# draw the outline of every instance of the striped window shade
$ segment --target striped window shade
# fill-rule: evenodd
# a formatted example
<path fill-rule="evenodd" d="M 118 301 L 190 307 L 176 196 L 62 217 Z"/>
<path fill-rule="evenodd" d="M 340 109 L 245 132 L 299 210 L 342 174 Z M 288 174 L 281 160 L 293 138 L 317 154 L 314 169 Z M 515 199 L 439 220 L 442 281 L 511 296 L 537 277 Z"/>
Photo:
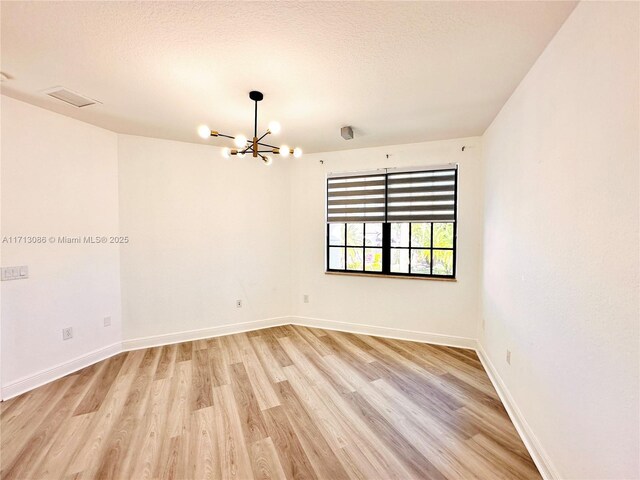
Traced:
<path fill-rule="evenodd" d="M 344 223 L 439 222 L 454 222 L 456 218 L 457 166 L 452 166 L 415 169 L 384 169 L 365 174 L 332 174 L 327 180 L 327 223 Z"/>
<path fill-rule="evenodd" d="M 384 173 L 369 175 L 351 175 L 331 177 L 327 179 L 327 223 L 370 222 L 385 222 L 385 204 L 386 178 Z"/>
<path fill-rule="evenodd" d="M 387 174 L 387 207 L 386 222 L 454 222 L 456 217 L 456 169 L 449 170 L 417 171 L 413 172 L 391 173 Z"/>

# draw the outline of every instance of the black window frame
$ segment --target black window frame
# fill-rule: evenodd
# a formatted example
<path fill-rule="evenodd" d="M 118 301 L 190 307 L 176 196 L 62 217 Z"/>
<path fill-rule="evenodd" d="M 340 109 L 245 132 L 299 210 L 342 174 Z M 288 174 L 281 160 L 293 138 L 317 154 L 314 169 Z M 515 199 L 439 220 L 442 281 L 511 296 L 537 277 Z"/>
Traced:
<path fill-rule="evenodd" d="M 454 221 L 432 222 L 342 222 L 333 224 L 344 225 L 345 232 L 344 237 L 344 245 L 330 245 L 330 223 L 325 221 L 326 229 L 325 268 L 327 273 L 344 273 L 354 275 L 390 277 L 424 278 L 443 279 L 451 280 L 456 279 L 457 264 L 458 188 L 458 168 L 455 166 L 454 213 Z M 433 274 L 434 251 L 452 251 L 453 258 L 452 275 Z M 434 238 L 433 234 L 434 224 L 448 224 L 453 223 L 453 240 L 452 247 L 434 247 Z M 430 273 L 411 273 L 411 250 L 430 250 Z M 429 247 L 412 247 L 412 227 L 413 223 L 429 223 L 431 230 Z M 391 246 L 391 223 L 409 223 L 409 247 L 404 247 Z M 391 249 L 405 249 L 409 251 L 409 272 L 391 272 Z M 382 248 L 382 271 L 366 270 L 366 248 Z M 382 224 L 382 247 L 366 245 L 366 227 L 367 223 Z M 347 245 L 347 227 L 349 223 L 363 225 L 363 246 Z M 363 263 L 362 270 L 353 270 L 347 269 L 348 254 L 347 252 L 349 247 L 354 248 L 361 248 L 363 253 Z M 344 254 L 345 258 L 344 269 L 335 269 L 330 267 L 330 247 L 339 248 L 344 248 Z M 326 187 L 325 198 L 328 193 L 329 185 L 326 181 Z M 385 185 L 385 200 L 388 190 Z M 431 171 L 426 168 L 418 171 Z"/>

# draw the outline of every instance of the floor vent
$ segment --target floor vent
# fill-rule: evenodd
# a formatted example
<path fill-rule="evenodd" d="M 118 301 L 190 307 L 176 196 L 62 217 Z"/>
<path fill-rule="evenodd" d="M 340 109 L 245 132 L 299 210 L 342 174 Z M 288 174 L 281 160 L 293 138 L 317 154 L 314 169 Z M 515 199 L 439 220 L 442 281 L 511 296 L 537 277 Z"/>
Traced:
<path fill-rule="evenodd" d="M 52 97 L 62 101 L 79 108 L 90 106 L 95 104 L 99 104 L 100 102 L 76 93 L 62 87 L 55 87 L 44 92 L 44 93 Z"/>

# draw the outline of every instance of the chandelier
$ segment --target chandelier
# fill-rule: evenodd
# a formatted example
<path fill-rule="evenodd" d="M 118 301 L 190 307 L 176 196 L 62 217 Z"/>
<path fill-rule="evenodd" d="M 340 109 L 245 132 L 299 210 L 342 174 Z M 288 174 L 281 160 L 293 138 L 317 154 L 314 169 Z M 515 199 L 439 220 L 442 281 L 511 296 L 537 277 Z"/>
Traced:
<path fill-rule="evenodd" d="M 221 137 L 233 139 L 234 143 L 237 148 L 224 148 L 222 154 L 226 159 L 235 156 L 243 159 L 246 154 L 250 154 L 255 158 L 260 157 L 266 165 L 271 165 L 273 160 L 270 154 L 279 155 L 284 158 L 292 155 L 298 159 L 302 154 L 301 148 L 291 148 L 285 144 L 279 147 L 262 142 L 265 137 L 270 134 L 278 134 L 281 129 L 280 123 L 274 121 L 270 122 L 266 132 L 258 138 L 258 102 L 262 101 L 264 97 L 262 93 L 258 91 L 250 91 L 249 98 L 255 102 L 254 117 L 254 131 L 253 138 L 249 139 L 245 136 L 241 134 L 235 136 L 235 137 L 212 130 L 207 125 L 201 125 L 198 129 L 199 136 L 205 139 L 211 137 Z"/>

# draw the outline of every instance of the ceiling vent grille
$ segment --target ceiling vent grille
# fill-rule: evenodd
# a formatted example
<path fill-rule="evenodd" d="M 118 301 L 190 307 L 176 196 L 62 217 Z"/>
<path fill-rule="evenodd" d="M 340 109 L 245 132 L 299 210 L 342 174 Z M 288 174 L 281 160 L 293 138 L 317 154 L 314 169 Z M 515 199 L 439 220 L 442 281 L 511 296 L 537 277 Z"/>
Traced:
<path fill-rule="evenodd" d="M 44 93 L 52 97 L 79 108 L 85 107 L 100 103 L 100 102 L 71 91 L 65 88 L 61 87 L 55 87 L 44 92 Z"/>

